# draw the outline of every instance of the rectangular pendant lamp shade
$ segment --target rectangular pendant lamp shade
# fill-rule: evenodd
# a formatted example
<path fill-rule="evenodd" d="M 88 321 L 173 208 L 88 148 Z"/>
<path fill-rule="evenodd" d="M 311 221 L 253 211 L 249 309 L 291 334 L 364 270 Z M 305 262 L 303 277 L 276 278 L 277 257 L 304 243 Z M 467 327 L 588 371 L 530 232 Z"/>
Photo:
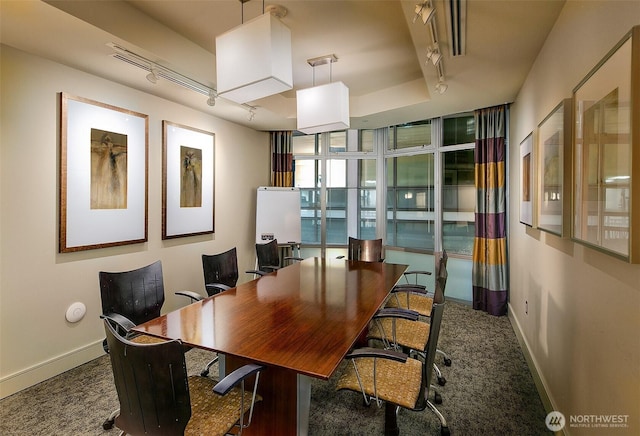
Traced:
<path fill-rule="evenodd" d="M 297 91 L 297 130 L 307 134 L 311 134 L 348 129 L 350 125 L 349 110 L 349 90 L 343 82 L 333 82 L 331 83 L 317 86 Z"/>
<path fill-rule="evenodd" d="M 241 104 L 292 89 L 293 88 L 291 42 L 291 31 L 279 19 L 270 13 L 266 13 L 231 30 L 216 37 L 216 53 L 217 87 L 218 95 L 224 98 Z"/>

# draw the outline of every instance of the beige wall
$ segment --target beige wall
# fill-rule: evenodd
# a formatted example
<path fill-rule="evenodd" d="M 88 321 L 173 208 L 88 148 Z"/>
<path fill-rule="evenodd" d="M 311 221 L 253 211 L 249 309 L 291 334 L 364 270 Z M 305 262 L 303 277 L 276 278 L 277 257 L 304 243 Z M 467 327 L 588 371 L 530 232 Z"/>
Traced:
<path fill-rule="evenodd" d="M 237 246 L 241 271 L 252 268 L 254 263 L 255 205 L 256 188 L 269 182 L 269 155 L 268 134 L 251 130 L 213 117 L 206 114 L 16 50 L 2 45 L 0 87 L 1 93 L 0 210 L 0 398 L 103 354 L 101 343 L 104 334 L 99 318 L 101 311 L 98 277 L 99 270 L 116 271 L 136 268 L 158 260 L 162 260 L 166 295 L 165 311 L 186 304 L 185 298 L 172 295 L 175 290 L 189 289 L 203 291 L 200 254 L 215 253 Z M 148 243 L 62 254 L 57 252 L 58 120 L 58 95 L 60 91 L 150 115 L 149 130 Z M 216 230 L 214 234 L 161 241 L 162 175 L 162 119 L 215 133 Z M 64 317 L 67 306 L 76 301 L 82 301 L 88 309 L 85 318 L 76 324 L 69 324 Z M 240 281 L 248 280 L 249 276 L 241 273 Z"/>
<path fill-rule="evenodd" d="M 519 223 L 518 197 L 519 164 L 519 144 L 562 99 L 571 97 L 572 90 L 612 47 L 635 25 L 640 24 L 640 1 L 567 1 L 565 6 L 512 107 L 509 156 L 510 181 L 510 315 L 516 331 L 524 340 L 526 347 L 549 398 L 552 409 L 562 412 L 568 421 L 571 415 L 629 415 L 629 429 L 594 430 L 571 427 L 564 429 L 569 434 L 640 434 L 640 265 L 630 265 L 572 242 L 541 231 L 530 229 Z"/>

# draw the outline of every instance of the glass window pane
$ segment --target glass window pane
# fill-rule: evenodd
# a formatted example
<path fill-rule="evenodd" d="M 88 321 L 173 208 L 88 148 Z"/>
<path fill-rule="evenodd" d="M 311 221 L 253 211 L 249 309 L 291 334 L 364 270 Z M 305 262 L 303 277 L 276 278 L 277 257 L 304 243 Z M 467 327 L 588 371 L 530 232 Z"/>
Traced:
<path fill-rule="evenodd" d="M 475 121 L 473 115 L 468 115 L 466 116 L 447 118 L 443 118 L 443 146 L 462 144 L 475 143 Z"/>
<path fill-rule="evenodd" d="M 312 155 L 316 154 L 316 135 L 300 135 L 292 137 L 292 147 L 294 155 Z"/>
<path fill-rule="evenodd" d="M 301 229 L 302 233 L 301 238 L 303 244 L 319 244 L 321 241 L 321 218 L 319 182 L 319 160 L 301 160 L 296 160 L 295 182 L 295 186 L 300 188 L 301 198 Z"/>
<path fill-rule="evenodd" d="M 368 129 L 370 130 L 359 130 L 359 138 L 358 151 L 367 152 L 374 152 L 374 136 L 375 130 Z"/>
<path fill-rule="evenodd" d="M 395 143 L 390 141 L 389 146 L 390 149 L 402 149 L 412 147 L 422 146 L 431 144 L 431 121 L 429 120 L 419 122 L 395 126 L 389 130 L 395 129 Z"/>
<path fill-rule="evenodd" d="M 327 244 L 344 244 L 347 239 L 347 205 L 348 201 L 347 192 L 347 161 L 344 159 L 328 159 L 326 163 L 327 167 L 327 175 L 326 179 L 327 194 L 326 217 Z"/>
<path fill-rule="evenodd" d="M 397 174 L 396 186 L 433 186 L 433 169 L 434 165 L 433 160 L 433 153 L 426 154 L 400 157 L 396 158 L 397 170 L 396 168 Z"/>
<path fill-rule="evenodd" d="M 362 239 L 376 239 L 376 160 L 370 159 L 358 160 L 359 184 L 359 189 L 358 193 L 359 197 L 359 237 Z"/>
<path fill-rule="evenodd" d="M 329 140 L 330 144 L 329 152 L 333 153 L 336 152 L 345 152 L 347 148 L 347 136 L 346 131 L 341 131 L 337 132 L 331 132 L 329 135 Z"/>
<path fill-rule="evenodd" d="M 387 172 L 396 176 L 394 184 L 389 183 L 387 191 L 387 244 L 394 246 L 429 250 L 433 250 L 434 246 L 434 158 L 433 153 L 393 158 L 387 160 Z M 389 167 L 393 167 L 396 171 L 389 171 Z"/>
<path fill-rule="evenodd" d="M 443 230 L 442 228 L 443 245 L 446 250 L 452 253 L 471 255 L 473 250 L 475 213 L 476 198 L 474 168 L 474 149 L 443 153 L 444 162 L 443 175 L 442 202 Z"/>

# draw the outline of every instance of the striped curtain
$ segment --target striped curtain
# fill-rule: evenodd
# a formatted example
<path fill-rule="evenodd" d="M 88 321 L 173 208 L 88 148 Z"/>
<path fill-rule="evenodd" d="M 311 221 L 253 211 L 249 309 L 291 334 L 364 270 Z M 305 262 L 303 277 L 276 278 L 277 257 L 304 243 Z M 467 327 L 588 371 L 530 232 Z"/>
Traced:
<path fill-rule="evenodd" d="M 506 187 L 505 182 L 506 168 L 506 131 L 507 127 L 506 106 L 500 106 L 475 111 L 476 136 L 475 151 L 475 174 L 476 196 L 475 231 L 472 272 L 473 296 L 473 308 L 498 316 L 506 314 L 508 297 L 506 238 Z"/>
<path fill-rule="evenodd" d="M 292 144 L 292 131 L 275 131 L 271 133 L 271 152 L 272 156 L 271 165 L 271 186 L 280 187 L 294 187 L 294 166 Z"/>

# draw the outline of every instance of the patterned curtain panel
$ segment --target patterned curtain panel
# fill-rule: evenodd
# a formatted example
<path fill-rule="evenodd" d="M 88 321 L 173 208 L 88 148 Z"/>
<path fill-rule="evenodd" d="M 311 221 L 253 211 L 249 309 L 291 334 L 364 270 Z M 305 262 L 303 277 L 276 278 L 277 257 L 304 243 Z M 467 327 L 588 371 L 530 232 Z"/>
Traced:
<path fill-rule="evenodd" d="M 475 157 L 475 180 L 477 197 L 475 219 L 475 231 L 472 272 L 473 294 L 473 307 L 497 316 L 506 315 L 508 295 L 506 237 L 506 194 L 505 190 L 506 140 L 507 106 L 501 106 L 475 111 L 476 136 Z"/>
<path fill-rule="evenodd" d="M 272 170 L 271 179 L 271 185 L 277 187 L 294 187 L 294 165 L 292 149 L 292 131 L 276 131 L 271 133 L 271 147 L 272 159 L 271 166 Z"/>

